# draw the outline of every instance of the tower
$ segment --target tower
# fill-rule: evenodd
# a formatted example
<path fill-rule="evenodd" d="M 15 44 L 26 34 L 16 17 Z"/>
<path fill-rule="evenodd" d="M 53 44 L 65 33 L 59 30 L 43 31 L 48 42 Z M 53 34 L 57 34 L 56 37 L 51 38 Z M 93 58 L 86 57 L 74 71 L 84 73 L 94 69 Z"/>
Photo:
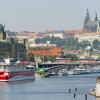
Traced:
<path fill-rule="evenodd" d="M 95 13 L 95 19 L 94 17 L 95 27 L 96 31 L 99 32 L 100 30 L 100 22 L 98 18 L 97 13 Z"/>
<path fill-rule="evenodd" d="M 5 28 L 1 23 L 0 26 L 0 40 L 6 40 L 6 34 L 4 28 Z"/>
<path fill-rule="evenodd" d="M 91 20 L 90 19 L 88 8 L 86 11 L 86 16 L 84 22 L 84 23 L 88 24 L 86 23 Z"/>
<path fill-rule="evenodd" d="M 98 17 L 96 12 L 95 14 L 95 18 L 94 21 L 98 21 Z"/>
<path fill-rule="evenodd" d="M 98 18 L 97 13 L 95 13 L 95 17 L 94 20 L 91 20 L 88 9 L 86 11 L 86 16 L 84 20 L 83 29 L 84 29 L 91 32 L 95 32 L 100 31 L 100 22 Z"/>
<path fill-rule="evenodd" d="M 84 20 L 83 29 L 90 30 L 88 28 L 88 24 L 91 20 L 90 21 L 90 17 L 88 9 L 86 11 L 86 16 Z"/>

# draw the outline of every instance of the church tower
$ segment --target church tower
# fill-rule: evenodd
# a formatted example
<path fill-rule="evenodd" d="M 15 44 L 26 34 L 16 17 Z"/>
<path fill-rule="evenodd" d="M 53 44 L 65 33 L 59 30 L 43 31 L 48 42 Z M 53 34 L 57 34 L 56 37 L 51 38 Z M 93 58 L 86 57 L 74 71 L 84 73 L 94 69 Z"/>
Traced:
<path fill-rule="evenodd" d="M 5 40 L 6 40 L 6 34 L 4 29 L 6 27 L 1 24 L 0 25 L 0 41 Z"/>
<path fill-rule="evenodd" d="M 89 23 L 87 22 L 90 21 L 90 17 L 88 9 L 86 11 L 86 16 L 84 21 L 84 25 L 85 24 Z"/>
<path fill-rule="evenodd" d="M 95 19 L 93 20 L 98 21 L 98 17 L 96 12 L 95 15 Z"/>
<path fill-rule="evenodd" d="M 92 19 L 91 21 L 88 9 L 86 11 L 86 16 L 84 20 L 83 29 L 84 29 L 91 32 L 95 32 L 100 31 L 100 22 L 98 18 L 97 13 L 95 13 L 95 17 L 93 21 Z"/>
<path fill-rule="evenodd" d="M 96 27 L 96 31 L 99 32 L 100 30 L 100 22 L 98 18 L 97 13 L 95 13 L 95 19 L 94 20 L 96 24 L 95 25 Z"/>

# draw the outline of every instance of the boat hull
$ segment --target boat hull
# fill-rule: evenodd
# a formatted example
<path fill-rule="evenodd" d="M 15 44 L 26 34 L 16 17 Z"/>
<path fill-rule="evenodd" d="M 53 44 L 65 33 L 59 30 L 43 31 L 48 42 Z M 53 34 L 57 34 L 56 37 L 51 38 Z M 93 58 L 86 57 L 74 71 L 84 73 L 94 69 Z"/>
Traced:
<path fill-rule="evenodd" d="M 35 72 L 33 71 L 22 71 L 18 72 L 4 72 L 4 74 L 2 75 L 0 75 L 0 82 L 6 82 L 15 81 L 26 80 L 35 79 Z"/>

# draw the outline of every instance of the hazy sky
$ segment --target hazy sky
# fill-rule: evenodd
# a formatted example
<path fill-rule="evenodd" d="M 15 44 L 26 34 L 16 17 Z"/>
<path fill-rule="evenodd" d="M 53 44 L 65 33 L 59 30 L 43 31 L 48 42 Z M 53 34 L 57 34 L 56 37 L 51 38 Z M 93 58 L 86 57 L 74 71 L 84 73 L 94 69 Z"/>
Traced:
<path fill-rule="evenodd" d="M 94 18 L 95 12 L 97 11 L 99 18 L 100 16 L 100 0 L 0 0 L 0 23 L 5 24 L 7 30 L 8 29 L 14 31 L 36 31 L 53 30 L 61 30 L 66 29 L 64 30 L 77 29 L 82 28 L 83 20 L 85 16 L 86 12 L 87 7 L 88 8 L 90 13 L 91 18 L 95 19 Z"/>

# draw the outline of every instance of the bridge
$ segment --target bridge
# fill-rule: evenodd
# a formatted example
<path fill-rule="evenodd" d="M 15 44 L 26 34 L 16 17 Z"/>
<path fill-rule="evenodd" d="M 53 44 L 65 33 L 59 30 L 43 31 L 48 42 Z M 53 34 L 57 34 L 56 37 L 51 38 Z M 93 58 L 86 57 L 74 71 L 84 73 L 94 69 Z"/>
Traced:
<path fill-rule="evenodd" d="M 43 69 L 47 74 L 54 73 L 58 74 L 58 72 L 62 70 L 62 71 L 66 72 L 66 71 L 74 68 L 77 67 L 77 68 L 81 66 L 81 67 L 85 68 L 89 67 L 87 68 L 90 68 L 94 66 L 99 66 L 100 64 L 100 62 L 92 63 L 81 63 L 77 62 L 75 63 L 65 63 L 67 64 L 63 63 L 44 63 L 38 64 L 38 68 Z"/>

